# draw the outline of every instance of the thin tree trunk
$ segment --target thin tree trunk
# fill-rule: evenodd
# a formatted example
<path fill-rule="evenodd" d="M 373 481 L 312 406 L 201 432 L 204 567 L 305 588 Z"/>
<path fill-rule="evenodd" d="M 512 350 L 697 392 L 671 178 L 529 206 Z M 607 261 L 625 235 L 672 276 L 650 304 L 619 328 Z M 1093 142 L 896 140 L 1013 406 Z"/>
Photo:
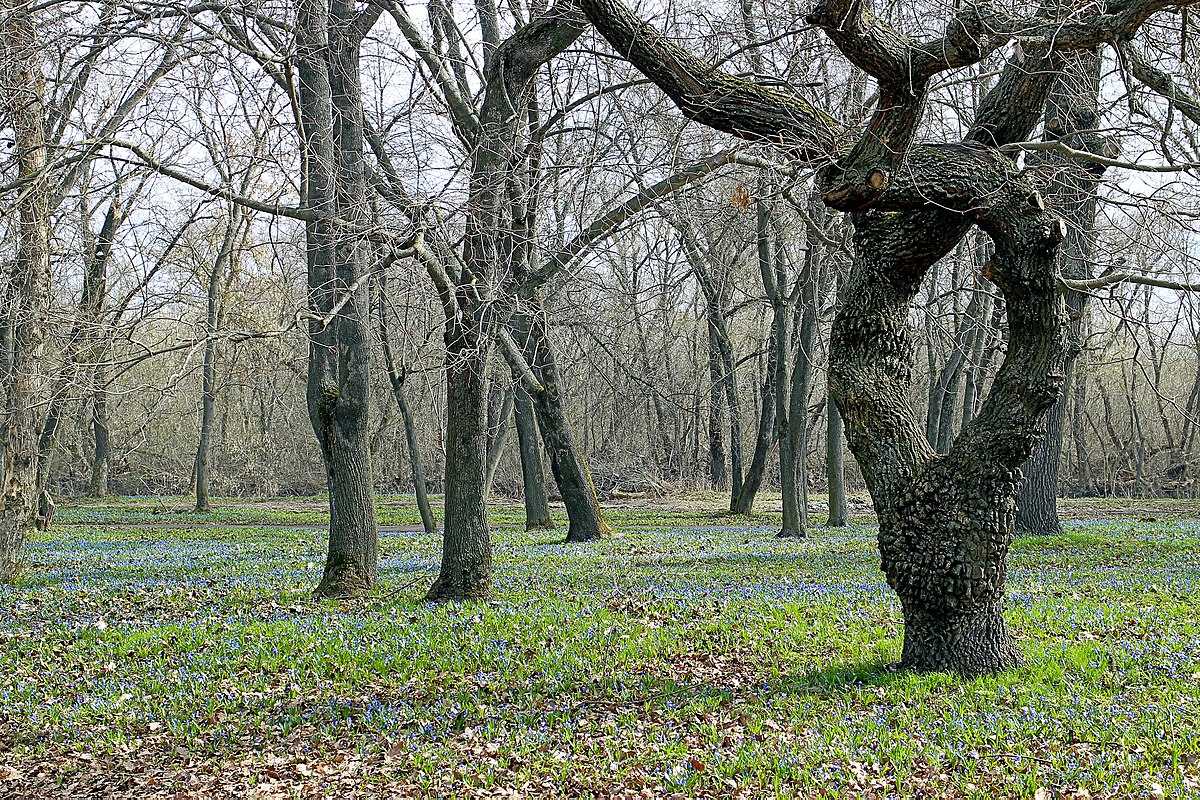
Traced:
<path fill-rule="evenodd" d="M 104 497 L 110 495 L 110 464 L 111 458 L 108 413 L 107 369 L 102 364 L 96 368 L 94 381 L 95 387 L 92 398 L 91 430 L 93 438 L 93 447 L 91 469 L 88 492 L 88 497 Z"/>
<path fill-rule="evenodd" d="M 206 512 L 210 510 L 210 489 L 209 462 L 216 407 L 216 384 L 217 334 L 221 325 L 223 299 L 220 289 L 228 284 L 224 277 L 232 268 L 236 240 L 240 233 L 243 213 L 240 206 L 232 204 L 230 208 L 230 218 L 216 259 L 211 270 L 207 284 L 207 309 L 205 325 L 206 339 L 203 353 L 202 370 L 202 397 L 200 430 L 194 465 L 195 487 L 195 511 Z"/>
<path fill-rule="evenodd" d="M 783 522 L 780 535 L 786 537 L 802 537 L 808 534 L 808 478 L 806 458 L 809 432 L 808 407 L 818 310 L 816 292 L 816 282 L 819 278 L 820 266 L 816 248 L 811 242 L 806 257 L 809 262 L 802 277 L 801 317 L 797 327 L 790 384 L 789 419 L 785 433 L 789 443 L 788 453 L 793 462 L 791 470 L 792 486 L 783 485 Z"/>
<path fill-rule="evenodd" d="M 830 527 L 842 527 L 848 523 L 848 504 L 845 483 L 844 454 L 844 426 L 840 412 L 831 396 L 827 401 L 826 420 L 827 424 L 826 435 L 826 473 L 828 489 L 828 499 L 829 513 L 826 525 Z"/>
<path fill-rule="evenodd" d="M 387 271 L 381 271 L 378 277 L 377 312 L 380 339 L 390 385 L 401 417 L 404 430 L 411 477 L 415 496 L 423 527 L 427 533 L 434 533 L 437 528 L 428 496 L 418 433 L 413 413 L 407 399 L 405 384 L 406 374 L 397 362 L 391 341 L 390 328 L 386 312 L 388 294 Z"/>
<path fill-rule="evenodd" d="M 710 485 L 717 489 L 725 488 L 729 481 L 726 460 L 723 430 L 724 403 L 723 380 L 719 348 L 716 340 L 717 334 L 709 324 L 707 328 L 709 377 L 710 381 L 708 409 L 708 476 Z"/>
<path fill-rule="evenodd" d="M 758 430 L 753 458 L 739 490 L 731 499 L 731 513 L 748 516 L 752 514 L 755 498 L 765 475 L 771 450 L 778 439 L 776 428 L 777 407 L 776 388 L 786 382 L 787 363 L 781 352 L 786 346 L 787 322 L 788 309 L 785 304 L 773 302 L 772 326 L 768 341 L 766 371 L 762 391 Z M 769 296 L 775 279 L 770 236 L 770 211 L 766 202 L 760 199 L 757 204 L 757 237 L 759 269 Z"/>
<path fill-rule="evenodd" d="M 488 447 L 485 470 L 485 494 L 490 496 L 492 489 L 496 472 L 509 436 L 510 421 L 513 412 L 514 398 L 514 391 L 510 388 L 505 393 L 496 423 L 496 431 Z"/>

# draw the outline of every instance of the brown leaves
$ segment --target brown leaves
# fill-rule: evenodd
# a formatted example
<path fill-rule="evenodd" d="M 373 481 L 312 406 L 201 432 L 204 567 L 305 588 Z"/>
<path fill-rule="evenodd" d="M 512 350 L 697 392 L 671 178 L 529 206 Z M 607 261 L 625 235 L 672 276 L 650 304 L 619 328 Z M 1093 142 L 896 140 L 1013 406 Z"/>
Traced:
<path fill-rule="evenodd" d="M 742 210 L 749 210 L 751 203 L 751 199 L 748 187 L 744 185 L 740 185 L 733 190 L 730 200 L 730 204 L 735 208 Z"/>

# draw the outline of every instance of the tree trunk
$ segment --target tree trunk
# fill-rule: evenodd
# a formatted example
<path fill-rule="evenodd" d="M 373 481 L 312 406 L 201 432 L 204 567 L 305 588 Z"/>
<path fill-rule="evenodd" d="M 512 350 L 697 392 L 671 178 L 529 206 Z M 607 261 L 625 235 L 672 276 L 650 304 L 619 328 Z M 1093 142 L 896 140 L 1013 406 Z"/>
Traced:
<path fill-rule="evenodd" d="M 531 265 L 528 256 L 533 247 L 531 219 L 536 181 L 521 178 L 529 169 L 528 157 L 536 148 L 527 148 L 524 138 L 531 115 L 527 100 L 536 71 L 578 38 L 587 23 L 575 8 L 561 11 L 556 7 L 524 24 L 494 50 L 485 73 L 483 101 L 473 138 L 470 186 L 461 270 L 427 263 L 442 295 L 447 349 L 447 433 L 446 504 L 441 572 L 426 597 L 434 602 L 489 597 L 492 586 L 492 554 L 484 493 L 486 454 L 486 393 L 488 357 L 497 328 L 514 312 L 515 290 Z M 499 284 L 504 294 L 493 298 L 493 288 Z"/>
<path fill-rule="evenodd" d="M 202 370 L 202 397 L 200 430 L 194 465 L 195 487 L 195 512 L 206 512 L 210 510 L 210 498 L 209 458 L 211 450 L 211 438 L 215 421 L 217 336 L 221 323 L 223 300 L 220 289 L 226 285 L 225 275 L 232 267 L 235 243 L 240 231 L 243 213 L 240 206 L 232 204 L 230 210 L 230 218 L 217 256 L 212 267 L 207 284 L 207 311 L 205 325 L 206 339 L 203 353 Z"/>
<path fill-rule="evenodd" d="M 107 371 L 102 364 L 95 371 L 95 388 L 92 398 L 91 428 L 93 439 L 92 461 L 88 492 L 88 497 L 104 497 L 110 495 L 110 464 L 111 458 L 109 428 L 107 405 Z"/>
<path fill-rule="evenodd" d="M 710 485 L 717 489 L 726 488 L 728 480 L 723 432 L 723 410 L 724 406 L 723 383 L 720 354 L 716 339 L 717 335 L 710 324 L 707 328 L 708 334 L 708 359 L 710 383 L 709 397 L 708 438 L 708 474 Z"/>
<path fill-rule="evenodd" d="M 485 495 L 491 496 L 495 475 L 509 435 L 510 421 L 513 412 L 514 396 L 513 388 L 505 391 L 495 426 L 495 432 L 488 446 L 485 469 Z"/>
<path fill-rule="evenodd" d="M 841 527 L 846 525 L 848 520 L 848 504 L 845 485 L 844 452 L 844 427 L 840 412 L 831 396 L 827 399 L 826 420 L 826 472 L 828 491 L 828 519 L 826 523 L 827 527 Z"/>
<path fill-rule="evenodd" d="M 551 470 L 567 511 L 569 525 L 566 542 L 590 541 L 610 535 L 611 531 L 603 519 L 591 475 L 585 458 L 576 442 L 563 406 L 561 383 L 539 302 L 534 296 L 523 301 L 525 307 L 514 319 L 513 330 L 526 361 L 542 388 L 531 393 L 534 408 Z"/>
<path fill-rule="evenodd" d="M 408 402 L 405 387 L 406 374 L 397 362 L 391 341 L 389 320 L 386 313 L 388 293 L 387 271 L 381 271 L 378 277 L 377 301 L 379 333 L 387 372 L 393 395 L 402 418 L 411 477 L 414 488 L 414 493 L 424 529 L 427 533 L 434 533 L 437 529 L 427 492 L 427 487 L 421 455 L 420 443 L 414 416 Z"/>
<path fill-rule="evenodd" d="M 43 402 L 46 382 L 44 355 L 50 292 L 50 210 L 47 153 L 45 134 L 44 82 L 40 64 L 42 54 L 37 25 L 29 4 L 0 0 L 0 106 L 12 135 L 10 151 L 19 190 L 11 210 L 13 222 L 8 233 L 15 239 L 15 256 L 6 264 L 3 286 L 3 319 L 8 347 L 7 368 L 3 376 L 3 483 L 0 487 L 0 583 L 12 580 L 19 571 L 24 541 L 37 509 L 38 403 Z"/>
<path fill-rule="evenodd" d="M 798 285 L 798 305 L 795 309 L 794 340 L 791 345 L 793 362 L 787 392 L 786 423 L 781 424 L 780 464 L 782 496 L 782 524 L 779 537 L 806 537 L 808 530 L 808 483 L 807 458 L 809 425 L 808 410 L 815 336 L 819 311 L 817 296 L 818 283 L 822 277 L 822 251 L 815 237 L 810 237 L 805 251 L 803 271 L 796 278 Z M 825 209 L 815 194 L 810 200 L 811 223 L 818 228 L 824 227 Z M 780 236 L 776 254 L 777 293 L 784 291 L 785 285 L 777 281 L 784 273 L 782 240 Z M 785 382 L 782 370 L 778 382 Z"/>
<path fill-rule="evenodd" d="M 485 599 L 491 596 L 493 563 L 485 493 L 487 369 L 490 349 L 477 330 L 447 323 L 447 424 L 444 530 L 440 574 L 426 595 L 427 600 L 438 602 L 457 600 Z"/>
<path fill-rule="evenodd" d="M 554 527 L 548 503 L 539 436 L 532 400 L 526 388 L 518 382 L 514 389 L 514 414 L 522 467 L 523 478 L 526 530 L 550 529 Z"/>
<path fill-rule="evenodd" d="M 1029 457 L 1061 387 L 1066 357 L 1064 304 L 1057 290 L 1056 251 L 1063 237 L 1062 223 L 1045 211 L 1042 200 L 999 147 L 1027 138 L 1041 115 L 1059 66 L 1058 55 L 1020 53 L 1012 57 L 980 105 L 965 142 L 915 145 L 930 79 L 961 56 L 978 60 L 979 50 L 961 51 L 948 35 L 930 56 L 858 5 L 819 4 L 806 21 L 821 28 L 852 61 L 876 77 L 879 102 L 857 142 L 817 172 L 825 205 L 854 215 L 856 261 L 831 334 L 829 389 L 845 420 L 847 437 L 876 505 L 882 566 L 903 607 L 905 619 L 903 666 L 916 670 L 953 670 L 966 675 L 993 673 L 1020 663 L 1021 654 L 1002 616 L 1007 552 L 1013 535 L 1020 466 Z M 1010 334 L 1005 359 L 981 408 L 944 457 L 935 454 L 909 401 L 914 367 L 909 307 L 930 267 L 957 245 L 973 223 L 984 230 L 996 245 L 988 276 L 1005 295 Z M 785 142 L 797 156 L 814 160 L 834 151 L 823 139 L 830 126 L 810 105 L 719 71 L 656 32 L 616 0 L 578 0 L 585 13 L 604 37 L 696 121 L 742 137 Z"/>
<path fill-rule="evenodd" d="M 1059 222 L 1041 209 L 1004 159 L 981 150 L 972 158 L 972 182 L 990 178 L 1003 199 L 969 213 L 997 244 L 989 274 L 1006 295 L 1010 335 L 1007 354 L 983 407 L 945 456 L 935 455 L 906 400 L 911 376 L 908 306 L 927 267 L 966 231 L 962 218 L 943 212 L 916 212 L 897 216 L 869 212 L 855 214 L 857 263 L 850 289 L 835 322 L 831 343 L 830 388 L 845 418 L 850 445 L 862 467 L 879 516 L 879 540 L 884 572 L 901 601 L 905 616 L 904 667 L 920 671 L 951 670 L 970 675 L 997 672 L 1021 663 L 1021 651 L 1009 634 L 1002 615 L 1007 551 L 1013 535 L 1019 468 L 1037 441 L 1041 426 L 1059 391 L 1066 354 L 1061 300 L 1056 290 L 1055 251 L 1062 235 Z M 966 190 L 949 179 L 938 190 L 979 196 L 979 185 Z"/>
<path fill-rule="evenodd" d="M 779 407 L 776 392 L 786 381 L 787 363 L 781 352 L 786 346 L 788 308 L 785 303 L 772 301 L 773 309 L 771 332 L 768 339 L 766 373 L 762 390 L 762 402 L 754 454 L 739 491 L 731 496 L 731 513 L 748 516 L 752 514 L 755 498 L 765 475 L 771 450 L 777 439 L 776 420 Z M 772 257 L 770 235 L 770 213 L 767 203 L 760 199 L 757 203 L 757 227 L 758 265 L 769 297 L 772 292 L 775 270 Z"/>
<path fill-rule="evenodd" d="M 366 593 L 377 583 L 377 528 L 369 452 L 370 310 L 367 280 L 367 249 L 362 232 L 368 229 L 369 213 L 364 162 L 359 55 L 361 41 L 382 9 L 373 6 L 359 16 L 346 0 L 299 0 L 297 22 L 298 99 L 301 123 L 304 208 L 315 218 L 306 222 L 309 305 L 320 319 L 310 319 L 307 394 L 309 417 L 319 443 L 326 471 L 330 513 L 329 545 L 323 577 L 315 592 L 318 597 L 349 597 Z"/>
<path fill-rule="evenodd" d="M 1066 239 L 1059 255 L 1059 264 L 1063 277 L 1082 281 L 1093 276 L 1092 255 L 1096 236 L 1095 223 L 1098 187 L 1105 168 L 1052 154 L 1039 154 L 1043 158 L 1032 160 L 1049 168 L 1051 178 L 1046 194 L 1048 205 L 1067 222 Z M 1046 139 L 1060 139 L 1071 147 L 1103 154 L 1105 142 L 1095 131 L 1099 123 L 1098 105 L 1101 59 L 1098 53 L 1088 52 L 1072 56 L 1060 76 L 1046 109 Z M 1023 469 L 1025 477 L 1017 499 L 1018 509 L 1016 525 L 1019 533 L 1050 534 L 1063 532 L 1057 511 L 1060 459 L 1064 436 L 1068 392 L 1063 392 L 1048 417 L 1046 434 Z M 1070 291 L 1066 295 L 1069 320 L 1068 335 L 1071 348 L 1065 368 L 1065 380 L 1070 381 L 1082 343 L 1079 326 L 1086 310 L 1087 294 Z"/>

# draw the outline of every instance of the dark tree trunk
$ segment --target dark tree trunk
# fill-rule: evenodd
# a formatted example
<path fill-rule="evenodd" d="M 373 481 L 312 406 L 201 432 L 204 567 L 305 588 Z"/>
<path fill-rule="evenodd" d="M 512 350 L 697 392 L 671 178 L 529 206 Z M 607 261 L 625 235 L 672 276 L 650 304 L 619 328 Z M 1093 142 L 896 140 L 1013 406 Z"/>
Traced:
<path fill-rule="evenodd" d="M 519 383 L 515 386 L 514 413 L 523 477 L 526 530 L 548 529 L 555 527 L 549 509 L 542 458 L 542 450 L 532 400 L 526 388 Z"/>
<path fill-rule="evenodd" d="M 1065 279 L 1084 280 L 1092 277 L 1098 187 L 1104 167 L 1046 153 L 1042 159 L 1034 159 L 1032 163 L 1046 168 L 1050 179 L 1046 194 L 1048 205 L 1067 222 L 1067 234 L 1059 255 L 1059 267 Z M 1048 102 L 1045 118 L 1046 139 L 1060 139 L 1073 148 L 1099 153 L 1105 151 L 1105 141 L 1094 132 L 1099 124 L 1098 104 L 1101 61 L 1099 54 L 1090 52 L 1076 55 L 1069 59 Z M 1023 469 L 1025 477 L 1018 496 L 1017 531 L 1024 534 L 1053 534 L 1063 532 L 1057 511 L 1059 471 L 1069 393 L 1063 392 L 1048 417 L 1046 434 Z M 1068 311 L 1070 351 L 1065 370 L 1066 381 L 1070 381 L 1082 344 L 1080 324 L 1086 310 L 1087 294 L 1069 291 L 1066 298 Z"/>
<path fill-rule="evenodd" d="M 37 22 L 29 4 L 0 0 L 0 107 L 10 131 L 9 153 L 20 190 L 10 210 L 9 234 L 15 241 L 15 254 L 5 262 L 2 288 L 4 340 L 7 353 L 3 381 L 2 460 L 0 494 L 0 582 L 12 581 L 20 569 L 23 545 L 37 510 L 38 404 L 43 401 L 46 384 L 44 345 L 47 332 L 51 278 L 50 261 L 50 193 L 45 132 L 44 80 L 40 67 L 41 58 Z"/>
<path fill-rule="evenodd" d="M 38 510 L 35 527 L 45 531 L 51 526 L 55 511 L 55 505 L 49 487 L 49 474 L 52 457 L 68 402 L 72 399 L 73 384 L 78 378 L 73 369 L 79 363 L 100 362 L 104 347 L 96 332 L 104 310 L 107 293 L 107 265 L 117 231 L 128 215 L 116 200 L 109 205 L 99 232 L 95 234 L 85 227 L 82 258 L 85 265 L 84 278 L 75 320 L 68 334 L 63 369 L 51 382 L 50 401 L 39 437 L 37 477 Z M 81 202 L 86 227 L 89 223 L 86 202 Z M 102 372 L 103 367 L 98 367 L 96 372 Z"/>
<path fill-rule="evenodd" d="M 469 322 L 461 327 L 450 322 L 447 326 L 447 419 L 445 505 L 442 559 L 439 575 L 425 597 L 433 602 L 485 599 L 491 596 L 493 564 L 485 494 L 487 368 L 490 349 Z"/>
<path fill-rule="evenodd" d="M 377 531 L 369 450 L 370 320 L 366 232 L 370 218 L 364 162 L 359 56 L 361 40 L 383 9 L 371 6 L 360 17 L 346 0 L 299 0 L 297 22 L 298 99 L 301 128 L 303 179 L 303 207 L 313 216 L 306 224 L 309 304 L 315 315 L 308 323 L 309 343 L 307 403 L 311 423 L 319 443 L 326 472 L 330 513 L 329 545 L 323 577 L 314 594 L 320 597 L 349 597 L 369 592 L 378 580 Z"/>
<path fill-rule="evenodd" d="M 538 424 L 552 473 L 567 511 L 569 525 L 566 541 L 571 542 L 590 541 L 610 535 L 611 531 L 603 519 L 591 475 L 585 458 L 576 441 L 563 405 L 561 382 L 550 342 L 545 329 L 544 315 L 536 298 L 530 297 L 523 301 L 524 308 L 514 319 L 513 330 L 526 361 L 542 389 L 531 393 Z"/>
<path fill-rule="evenodd" d="M 556 7 L 523 25 L 493 50 L 485 76 L 484 96 L 473 140 L 469 199 L 461 269 L 449 276 L 453 284 L 438 277 L 446 316 L 447 374 L 447 431 L 446 504 L 441 572 L 426 597 L 433 601 L 465 600 L 489 597 L 492 589 L 492 554 L 485 499 L 487 364 L 498 326 L 506 323 L 516 299 L 515 292 L 530 265 L 528 255 L 533 246 L 529 218 L 534 181 L 521 178 L 525 172 L 534 173 L 527 161 L 530 152 L 522 138 L 532 117 L 527 99 L 536 71 L 578 38 L 587 23 L 575 9 L 561 10 Z M 492 298 L 492 286 L 498 283 L 506 290 L 502 297 Z"/>
<path fill-rule="evenodd" d="M 797 278 L 798 293 L 790 378 L 787 390 L 786 421 L 780 424 L 781 445 L 780 454 L 782 501 L 782 522 L 779 537 L 805 537 L 808 532 L 808 476 L 806 459 L 809 433 L 808 405 L 818 313 L 817 287 L 822 275 L 822 253 L 819 243 L 811 236 L 805 252 L 803 270 Z M 824 223 L 824 208 L 818 197 L 813 197 L 810 209 L 813 224 L 819 228 Z M 776 275 L 782 276 L 783 253 L 781 244 L 776 249 Z M 777 282 L 776 293 L 783 291 L 783 285 Z M 778 383 L 785 383 L 782 369 Z"/>
<path fill-rule="evenodd" d="M 720 71 L 660 35 L 617 0 L 577 0 L 599 32 L 695 120 L 738 136 L 781 143 L 797 158 L 816 160 L 839 154 L 817 172 L 822 199 L 831 208 L 854 213 L 856 261 L 831 334 L 829 390 L 842 413 L 850 443 L 878 512 L 881 564 L 905 611 L 904 666 L 916 670 L 951 670 L 967 675 L 994 673 L 1019 664 L 1023 658 L 1002 617 L 1007 554 L 1013 536 L 1020 469 L 1043 434 L 1046 418 L 1060 391 L 1067 356 L 1065 304 L 1057 290 L 1056 251 L 1064 235 L 1061 221 L 1045 211 L 1043 201 L 999 147 L 1027 139 L 1042 113 L 1062 61 L 1058 54 L 1036 47 L 1015 53 L 981 102 L 965 142 L 914 146 L 931 78 L 942 72 L 978 62 L 1003 41 L 962 34 L 969 23 L 959 16 L 945 39 L 916 42 L 900 34 L 862 5 L 835 0 L 819 4 L 808 17 L 856 65 L 876 78 L 879 98 L 871 119 L 849 151 L 833 146 L 839 125 L 795 95 L 774 91 Z M 994 241 L 995 254 L 987 275 L 1004 293 L 1009 335 L 1005 357 L 982 406 L 943 457 L 934 453 L 908 398 L 912 385 L 912 339 L 907 325 L 911 302 L 930 267 L 957 245 L 974 223 Z M 1080 26 L 1029 20 L 1059 47 L 1094 47 L 1105 24 L 1131 36 L 1145 18 L 1134 13 Z"/>
<path fill-rule="evenodd" d="M 945 212 L 910 212 L 898 217 L 870 212 L 855 215 L 858 262 L 832 334 L 830 389 L 845 417 L 850 445 L 862 467 L 879 516 L 879 540 L 884 572 L 902 602 L 905 619 L 904 666 L 918 671 L 951 670 L 966 674 L 985 674 L 1013 667 L 1023 659 L 1002 617 L 1006 556 L 1013 535 L 1020 464 L 1028 457 L 1061 384 L 1065 353 L 1061 300 L 1056 290 L 1055 251 L 1061 236 L 1059 223 L 1029 199 L 1033 196 L 1001 157 L 965 148 L 962 157 L 972 160 L 970 189 L 945 179 L 938 189 L 975 196 L 988 177 L 1005 199 L 969 215 L 996 240 L 996 253 L 989 273 L 1006 295 L 1010 336 L 1006 357 L 983 407 L 945 456 L 935 455 L 905 399 L 911 378 L 908 306 L 926 269 L 966 232 L 963 219 Z"/>

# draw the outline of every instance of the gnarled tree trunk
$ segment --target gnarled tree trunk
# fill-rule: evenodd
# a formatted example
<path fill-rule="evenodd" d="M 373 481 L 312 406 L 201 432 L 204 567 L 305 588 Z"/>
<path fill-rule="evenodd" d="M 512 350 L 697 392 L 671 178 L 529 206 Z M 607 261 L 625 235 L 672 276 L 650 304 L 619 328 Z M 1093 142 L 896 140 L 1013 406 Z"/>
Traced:
<path fill-rule="evenodd" d="M 1006 557 L 1013 535 L 1020 468 L 1043 433 L 1047 414 L 1060 391 L 1066 358 L 1065 313 L 1054 263 L 1063 228 L 999 146 L 1026 139 L 1038 121 L 1062 60 L 1041 48 L 1012 58 L 981 103 L 967 140 L 960 144 L 913 145 L 930 79 L 939 72 L 974 63 L 1006 40 L 962 34 L 976 24 L 968 15 L 951 21 L 946 38 L 921 43 L 898 34 L 863 4 L 832 0 L 817 6 L 806 20 L 824 32 L 852 62 L 878 80 L 878 105 L 855 144 L 817 173 L 822 199 L 829 207 L 854 213 L 856 260 L 831 335 L 829 389 L 845 420 L 847 437 L 876 505 L 883 569 L 905 610 L 904 666 L 916 670 L 952 670 L 969 675 L 999 672 L 1022 661 L 1003 616 Z M 986 231 L 996 248 L 986 275 L 1004 292 L 1009 326 L 1008 348 L 989 395 L 944 456 L 934 453 L 908 400 L 913 373 L 909 306 L 928 269 L 955 247 L 973 224 Z M 579 0 L 584 12 L 616 49 L 663 89 L 689 117 L 723 131 L 788 146 L 798 158 L 823 159 L 837 149 L 826 138 L 839 124 L 799 98 L 769 91 L 718 70 L 663 37 L 616 0 Z M 1066 34 L 1054 19 L 1044 23 L 1055 48 L 1091 48 L 1107 28 L 1129 32 L 1154 9 L 1147 5 L 1125 16 L 1103 16 Z"/>

